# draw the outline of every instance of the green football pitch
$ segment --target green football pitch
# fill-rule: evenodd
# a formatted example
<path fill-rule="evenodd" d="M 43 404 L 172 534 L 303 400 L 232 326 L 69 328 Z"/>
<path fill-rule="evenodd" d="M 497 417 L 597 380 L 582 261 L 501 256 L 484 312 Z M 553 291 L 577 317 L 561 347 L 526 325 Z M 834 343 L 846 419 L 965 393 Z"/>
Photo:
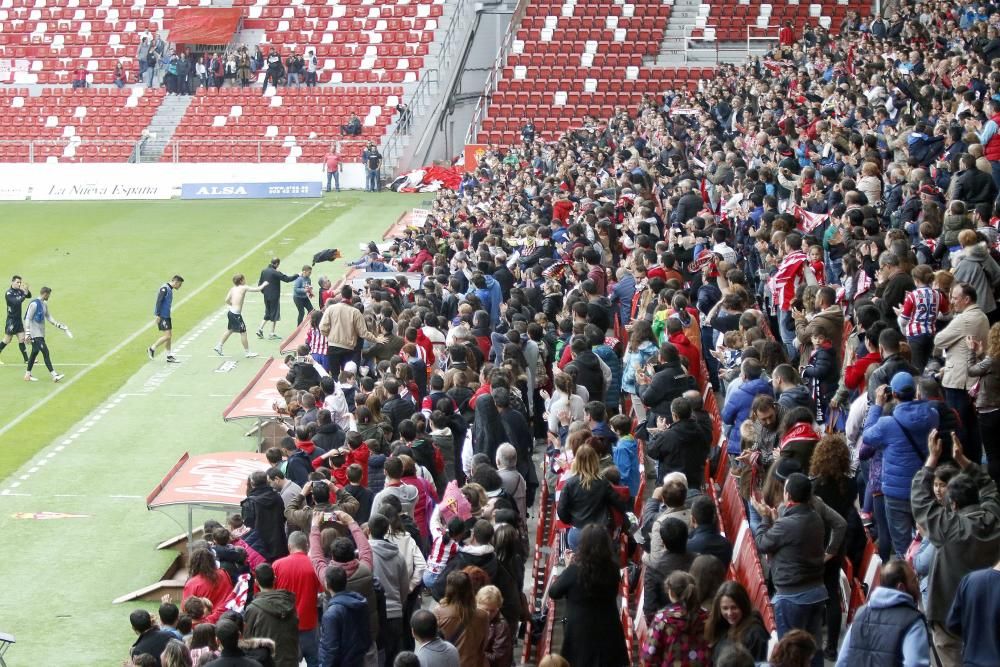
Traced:
<path fill-rule="evenodd" d="M 9 665 L 121 665 L 133 640 L 127 614 L 140 604 L 155 610 L 153 603 L 111 605 L 114 598 L 159 580 L 172 555 L 154 550 L 157 543 L 181 533 L 187 518 L 181 511 L 149 512 L 143 499 L 182 454 L 253 449 L 255 442 L 243 436 L 247 424 L 224 424 L 220 413 L 277 349 L 278 342 L 250 339 L 260 358 L 244 359 L 237 339 L 227 341 L 226 351 L 236 368 L 218 374 L 219 359 L 212 350 L 225 327 L 223 302 L 233 274 L 244 273 L 252 284 L 272 256 L 282 257 L 282 269 L 293 274 L 321 248 L 341 248 L 346 259 L 359 256 L 358 243 L 379 239 L 404 211 L 425 203 L 421 195 L 343 193 L 312 200 L 25 203 L 0 204 L 0 280 L 20 273 L 35 292 L 44 285 L 51 287 L 50 313 L 73 329 L 73 340 L 51 327 L 47 337 L 56 369 L 67 375 L 54 385 L 39 358 L 34 383 L 23 382 L 24 366 L 15 343 L 0 356 L 0 441 L 0 629 L 18 640 L 7 656 Z M 178 365 L 147 359 L 144 349 L 156 339 L 152 313 L 157 289 L 175 273 L 186 278 L 174 301 L 174 344 L 185 343 Z M 290 333 L 296 322 L 288 285 L 283 286 L 281 335 Z M 264 307 L 258 294 L 250 294 L 243 312 L 250 328 L 258 324 Z M 312 276 L 342 277 L 344 263 L 318 264 Z"/>

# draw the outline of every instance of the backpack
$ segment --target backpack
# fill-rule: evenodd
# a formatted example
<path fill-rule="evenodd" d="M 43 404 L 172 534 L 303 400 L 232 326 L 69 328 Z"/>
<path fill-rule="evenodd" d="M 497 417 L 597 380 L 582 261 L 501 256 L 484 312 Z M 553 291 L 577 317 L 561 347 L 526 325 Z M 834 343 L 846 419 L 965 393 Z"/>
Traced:
<path fill-rule="evenodd" d="M 45 318 L 45 314 L 43 301 L 39 298 L 34 299 L 35 309 L 33 314 L 32 319 L 35 323 L 40 323 L 44 322 Z"/>

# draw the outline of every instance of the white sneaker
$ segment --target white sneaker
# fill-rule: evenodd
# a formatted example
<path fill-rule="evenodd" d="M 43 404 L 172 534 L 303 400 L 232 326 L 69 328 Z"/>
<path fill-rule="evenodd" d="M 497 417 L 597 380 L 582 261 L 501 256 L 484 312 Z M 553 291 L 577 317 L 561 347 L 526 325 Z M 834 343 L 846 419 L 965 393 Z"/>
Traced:
<path fill-rule="evenodd" d="M 273 333 L 268 336 L 269 341 L 270 340 L 282 340 L 282 336 L 275 334 L 277 333 Z"/>
<path fill-rule="evenodd" d="M 178 359 L 172 355 L 168 355 L 166 358 L 166 362 L 171 363 L 179 363 Z"/>
<path fill-rule="evenodd" d="M 65 375 L 54 371 L 52 373 L 52 378 L 54 382 L 58 382 L 65 377 Z"/>
<path fill-rule="evenodd" d="M 33 376 L 30 372 L 26 372 L 24 376 L 24 380 L 26 381 L 33 382 L 37 382 L 38 380 L 37 378 Z"/>
<path fill-rule="evenodd" d="M 224 356 L 223 351 L 221 346 L 216 346 L 212 349 L 220 356 Z"/>
<path fill-rule="evenodd" d="M 257 357 L 260 355 L 258 353 L 254 352 L 248 352 L 245 354 L 245 358 L 252 358 Z"/>
<path fill-rule="evenodd" d="M 155 349 L 152 347 L 148 347 L 147 350 L 147 354 L 150 360 L 154 359 L 155 355 Z"/>

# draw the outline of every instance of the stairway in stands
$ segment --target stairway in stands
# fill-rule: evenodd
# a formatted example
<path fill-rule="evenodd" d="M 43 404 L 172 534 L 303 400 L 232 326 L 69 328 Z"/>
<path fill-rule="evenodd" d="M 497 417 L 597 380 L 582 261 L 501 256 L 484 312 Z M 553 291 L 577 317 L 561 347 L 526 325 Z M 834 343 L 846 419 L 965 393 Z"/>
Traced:
<path fill-rule="evenodd" d="M 152 162 L 159 161 L 194 98 L 193 96 L 167 95 L 154 115 L 146 129 L 146 139 L 140 144 L 139 162 Z M 169 155 L 169 159 L 173 159 L 173 150 Z"/>

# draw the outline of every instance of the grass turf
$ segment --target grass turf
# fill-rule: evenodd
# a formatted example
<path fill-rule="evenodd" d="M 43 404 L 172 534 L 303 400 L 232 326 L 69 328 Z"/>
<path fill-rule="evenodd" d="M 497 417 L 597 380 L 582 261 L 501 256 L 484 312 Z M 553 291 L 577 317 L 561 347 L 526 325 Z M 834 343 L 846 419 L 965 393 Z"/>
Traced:
<path fill-rule="evenodd" d="M 67 374 L 64 383 L 84 374 L 39 409 L 37 404 L 56 390 L 39 358 L 34 373 L 39 383 L 22 382 L 24 368 L 15 340 L 0 356 L 0 430 L 0 480 L 7 476 L 111 393 L 147 361 L 143 350 L 156 339 L 152 314 L 157 289 L 171 276 L 179 272 L 186 280 L 174 303 L 175 338 L 221 305 L 232 273 L 244 272 L 252 284 L 271 256 L 282 256 L 318 235 L 337 218 L 363 202 L 364 216 L 346 215 L 347 224 L 337 227 L 326 247 L 342 247 L 347 257 L 357 256 L 357 243 L 380 236 L 402 211 L 419 203 L 412 197 L 387 192 L 376 196 L 345 193 L 322 200 L 307 200 L 26 203 L 0 204 L 4 243 L 0 247 L 0 277 L 4 282 L 14 273 L 24 276 L 35 294 L 45 284 L 53 289 L 50 306 L 55 318 L 70 325 L 75 337 L 72 341 L 50 327 L 47 337 L 56 369 Z M 98 366 L 88 367 L 142 329 L 141 333 Z M 255 327 L 256 313 L 247 315 L 248 326 Z M 287 264 L 281 268 L 291 273 L 300 267 Z M 274 233 L 297 217 L 297 221 L 279 233 Z M 32 413 L 10 427 L 26 410 Z"/>
<path fill-rule="evenodd" d="M 183 224 L 155 242 L 134 243 L 128 253 L 100 251 L 101 243 L 87 241 L 88 251 L 71 268 L 53 260 L 43 279 L 53 286 L 53 313 L 72 324 L 77 340 L 53 339 L 56 364 L 85 342 L 92 362 L 151 319 L 152 299 L 159 282 L 177 270 L 185 276 L 187 294 L 223 269 L 227 274 L 177 309 L 175 340 L 190 339 L 182 365 L 147 362 L 142 351 L 155 334 L 150 330 L 6 435 L 2 446 L 7 467 L 44 449 L 44 453 L 0 484 L 0 563 L 0 631 L 13 633 L 19 640 L 8 656 L 13 664 L 120 665 L 134 639 L 127 622 L 128 612 L 139 606 L 155 612 L 156 603 L 110 604 L 111 599 L 157 580 L 173 555 L 153 550 L 157 543 L 183 531 L 184 511 L 147 512 L 143 499 L 181 454 L 252 449 L 255 441 L 241 437 L 249 423 L 225 424 L 220 412 L 277 348 L 277 343 L 251 340 L 261 359 L 242 360 L 237 341 L 229 340 L 226 351 L 237 366 L 229 373 L 216 373 L 221 361 L 210 351 L 224 328 L 222 302 L 232 271 L 255 275 L 273 253 L 286 258 L 287 270 L 300 266 L 320 247 L 341 247 L 350 259 L 360 242 L 379 238 L 406 208 L 422 204 L 418 198 L 385 194 L 377 196 L 347 195 L 326 199 L 321 206 L 237 266 L 228 265 L 314 202 L 269 207 L 270 201 L 232 207 L 231 201 L 184 207 L 172 202 L 123 207 L 111 227 L 104 227 L 106 212 L 92 213 L 90 204 L 73 208 L 94 222 L 92 230 L 108 234 L 158 220 L 164 224 L 184 214 Z M 36 401 L 55 388 L 47 378 L 29 385 L 20 381 L 21 367 L 5 352 L 8 367 L 0 368 L 0 400 L 23 401 L 22 392 Z M 37 212 L 29 205 L 17 210 L 19 224 L 33 223 L 35 240 L 45 235 L 58 238 L 73 225 L 48 222 L 50 215 L 68 215 L 69 206 Z M 295 323 L 286 285 L 279 333 L 287 334 Z M 250 295 L 244 312 L 253 327 L 263 308 L 259 295 Z M 99 299 L 66 298 L 65 309 L 58 308 L 62 285 L 80 295 L 104 293 Z M 83 518 L 31 520 L 38 511 L 78 514 Z M 313 275 L 342 276 L 344 263 L 321 265 Z M 30 280 L 39 261 L 22 258 L 18 269 Z M 104 303 L 117 308 L 117 327 L 111 332 L 106 310 L 98 310 Z M 156 252 L 166 242 L 184 244 L 184 249 Z M 15 254 L 0 250 L 3 266 Z M 199 326 L 209 316 L 214 319 L 207 329 Z M 218 242 L 215 237 L 229 233 L 228 242 Z M 182 225 L 187 236 L 174 239 Z M 115 303 L 126 298 L 132 306 Z M 243 229 L 253 224 L 256 234 Z"/>

